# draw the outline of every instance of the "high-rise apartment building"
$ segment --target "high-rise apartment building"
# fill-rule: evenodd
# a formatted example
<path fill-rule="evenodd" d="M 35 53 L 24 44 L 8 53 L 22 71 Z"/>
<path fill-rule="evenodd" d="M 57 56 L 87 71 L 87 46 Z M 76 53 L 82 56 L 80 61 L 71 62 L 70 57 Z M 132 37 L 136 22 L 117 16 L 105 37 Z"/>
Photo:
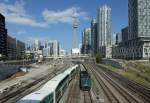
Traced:
<path fill-rule="evenodd" d="M 9 35 L 7 37 L 7 59 L 10 60 L 23 59 L 25 56 L 25 43 L 19 40 L 16 40 L 16 38 L 14 38 Z"/>
<path fill-rule="evenodd" d="M 84 29 L 84 30 L 82 34 L 82 54 L 91 54 L 91 28 L 88 28 Z"/>
<path fill-rule="evenodd" d="M 128 42 L 128 46 L 131 48 L 128 50 L 132 51 L 130 53 L 130 58 L 134 59 L 139 58 L 144 58 L 142 59 L 150 58 L 150 0 L 128 0 L 128 14 L 129 12 L 128 16 L 129 20 L 128 37 L 128 40 L 131 40 Z"/>
<path fill-rule="evenodd" d="M 98 41 L 99 47 L 102 46 L 112 45 L 111 44 L 111 8 L 109 6 L 105 5 L 99 8 L 98 9 L 98 19 L 97 17 L 98 23 L 98 27 L 97 25 L 98 29 L 98 36 L 99 40 Z"/>
<path fill-rule="evenodd" d="M 14 38 L 8 35 L 7 38 L 7 52 L 8 54 L 7 55 L 9 60 L 13 60 L 17 59 L 17 51 L 16 38 Z"/>
<path fill-rule="evenodd" d="M 112 39 L 111 42 L 112 40 L 112 45 L 117 45 L 122 42 L 122 34 L 118 32 L 119 33 L 113 33 Z"/>
<path fill-rule="evenodd" d="M 16 53 L 17 51 L 17 59 L 21 59 L 25 58 L 25 43 L 19 40 L 16 40 L 16 45 L 17 49 Z"/>
<path fill-rule="evenodd" d="M 93 19 L 91 22 L 91 46 L 92 54 L 93 56 L 97 54 L 97 23 L 96 19 Z"/>
<path fill-rule="evenodd" d="M 41 45 L 41 44 L 40 40 L 36 39 L 34 42 L 34 51 L 38 51 L 40 49 Z"/>
<path fill-rule="evenodd" d="M 137 39 L 137 38 L 141 40 L 146 40 L 144 39 L 150 38 L 150 0 L 128 0 L 128 10 L 129 16 L 128 14 L 129 22 L 129 35 L 128 39 L 130 40 Z"/>
<path fill-rule="evenodd" d="M 1 13 L 0 15 L 0 55 L 4 57 L 5 56 L 6 58 L 7 54 L 7 30 L 5 26 L 5 18 Z"/>
<path fill-rule="evenodd" d="M 149 59 L 150 57 L 150 0 L 128 0 L 128 27 L 122 29 L 122 41 L 121 45 L 120 45 L 115 49 L 116 53 L 115 52 L 116 56 L 114 57 L 118 58 L 131 59 Z"/>
<path fill-rule="evenodd" d="M 59 43 L 57 40 L 54 40 L 52 43 L 52 47 L 53 55 L 54 57 L 58 57 L 60 52 L 60 48 Z"/>
<path fill-rule="evenodd" d="M 111 58 L 111 52 L 107 52 L 110 51 L 111 51 L 111 40 L 112 36 L 111 29 L 111 8 L 109 6 L 105 5 L 104 5 L 99 8 L 98 9 L 98 15 L 97 22 L 98 38 L 98 42 L 97 40 L 98 44 L 98 50 L 99 48 L 98 52 L 104 57 L 107 58 Z"/>
<path fill-rule="evenodd" d="M 60 45 L 58 41 L 56 40 L 52 40 L 54 41 L 46 41 L 45 46 L 43 49 L 43 56 L 48 57 L 58 57 L 60 53 Z"/>

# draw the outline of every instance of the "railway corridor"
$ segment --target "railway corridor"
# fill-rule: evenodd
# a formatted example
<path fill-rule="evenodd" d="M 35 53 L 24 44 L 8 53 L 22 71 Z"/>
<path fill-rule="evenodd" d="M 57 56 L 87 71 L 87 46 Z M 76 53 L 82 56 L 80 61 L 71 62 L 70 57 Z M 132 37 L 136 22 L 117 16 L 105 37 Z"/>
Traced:
<path fill-rule="evenodd" d="M 100 91 L 101 93 L 102 94 L 98 97 L 101 98 L 101 102 L 100 100 L 96 103 L 150 103 L 147 101 L 145 101 L 141 99 L 139 99 L 139 97 L 135 95 L 130 91 L 121 85 L 117 82 L 109 75 L 101 69 L 95 65 L 91 64 L 87 63 L 89 64 L 84 64 L 85 67 L 91 75 L 92 77 L 93 84 L 92 88 L 94 92 L 94 94 L 98 95 Z M 103 98 L 103 102 L 102 100 Z"/>
<path fill-rule="evenodd" d="M 79 83 L 79 73 L 78 73 L 75 78 L 74 78 L 70 84 L 69 88 L 67 89 L 69 89 L 69 93 L 68 93 L 66 102 L 64 103 L 96 103 L 91 101 L 93 101 L 91 94 L 91 91 L 84 91 L 80 90 Z"/>
<path fill-rule="evenodd" d="M 26 84 L 20 87 L 16 90 L 11 90 L 13 91 L 7 94 L 2 95 L 0 98 L 0 103 L 16 103 L 18 100 L 34 91 L 39 89 L 40 88 L 48 81 L 54 77 L 58 74 L 59 74 L 64 71 L 67 70 L 65 69 L 71 65 L 69 64 L 67 64 L 63 65 L 65 64 L 61 65 L 63 64 L 59 65 L 55 67 L 54 66 L 55 71 L 49 72 L 44 76 L 39 79 L 35 80 L 34 82 L 26 83 L 24 83 Z"/>

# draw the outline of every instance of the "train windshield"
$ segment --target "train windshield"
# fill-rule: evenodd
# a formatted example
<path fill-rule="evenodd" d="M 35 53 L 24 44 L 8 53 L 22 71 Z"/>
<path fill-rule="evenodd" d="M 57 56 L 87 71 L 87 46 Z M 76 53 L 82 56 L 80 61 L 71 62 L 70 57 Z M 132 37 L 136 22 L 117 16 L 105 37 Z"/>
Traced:
<path fill-rule="evenodd" d="M 80 76 L 82 78 L 90 78 L 89 74 L 85 71 L 81 73 Z"/>

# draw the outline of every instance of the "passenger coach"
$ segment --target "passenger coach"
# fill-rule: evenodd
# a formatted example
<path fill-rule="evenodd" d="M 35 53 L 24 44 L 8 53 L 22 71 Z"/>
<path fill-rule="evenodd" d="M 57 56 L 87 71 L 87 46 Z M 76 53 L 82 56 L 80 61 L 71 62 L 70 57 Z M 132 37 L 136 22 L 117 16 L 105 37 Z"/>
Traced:
<path fill-rule="evenodd" d="M 76 68 L 78 67 L 77 65 L 73 67 L 68 69 L 64 72 L 60 74 L 53 78 L 44 85 L 41 89 L 30 94 L 24 97 L 16 103 L 58 103 L 61 98 L 66 90 L 69 84 L 69 81 L 72 80 L 72 79 L 74 76 L 76 72 Z"/>

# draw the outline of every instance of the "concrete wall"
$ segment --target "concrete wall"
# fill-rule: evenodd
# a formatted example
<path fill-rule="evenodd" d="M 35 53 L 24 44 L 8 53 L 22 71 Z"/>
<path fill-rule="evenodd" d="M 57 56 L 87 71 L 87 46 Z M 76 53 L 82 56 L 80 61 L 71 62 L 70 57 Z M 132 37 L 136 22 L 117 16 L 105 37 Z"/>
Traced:
<path fill-rule="evenodd" d="M 4 65 L 6 66 L 1 65 L 0 68 L 0 81 L 5 79 L 11 76 L 20 70 L 18 69 L 22 66 L 16 65 Z"/>
<path fill-rule="evenodd" d="M 116 68 L 122 69 L 123 68 L 122 63 L 123 62 L 118 60 L 112 59 L 104 59 L 103 58 L 102 63 L 110 65 Z"/>

